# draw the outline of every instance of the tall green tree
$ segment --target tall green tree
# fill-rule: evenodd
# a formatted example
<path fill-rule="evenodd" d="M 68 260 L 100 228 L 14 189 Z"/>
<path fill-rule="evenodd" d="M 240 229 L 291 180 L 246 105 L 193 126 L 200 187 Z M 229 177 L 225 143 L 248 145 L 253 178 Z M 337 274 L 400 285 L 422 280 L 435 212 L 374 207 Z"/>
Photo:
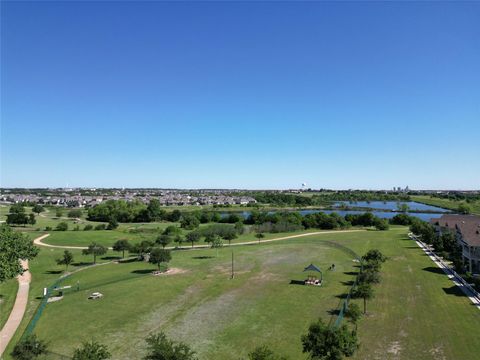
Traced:
<path fill-rule="evenodd" d="M 158 236 L 155 242 L 160 245 L 161 245 L 164 250 L 166 246 L 168 246 L 172 241 L 172 237 L 168 235 L 162 234 Z"/>
<path fill-rule="evenodd" d="M 160 248 L 153 248 L 150 253 L 149 262 L 158 266 L 158 270 L 160 270 L 161 264 L 166 263 L 168 263 L 171 259 L 171 254 L 170 250 L 168 250 Z"/>
<path fill-rule="evenodd" d="M 130 251 L 139 255 L 140 259 L 145 259 L 145 255 L 150 252 L 150 251 L 154 245 L 153 241 L 148 240 L 144 240 L 139 243 L 135 244 Z"/>
<path fill-rule="evenodd" d="M 190 242 L 193 249 L 194 246 L 194 243 L 199 241 L 201 237 L 201 236 L 200 232 L 196 231 L 192 231 L 186 235 L 186 241 Z"/>
<path fill-rule="evenodd" d="M 113 250 L 118 252 L 122 252 L 122 257 L 123 259 L 125 255 L 125 251 L 129 251 L 132 249 L 132 245 L 130 244 L 128 240 L 124 239 L 120 239 L 115 242 L 112 247 Z"/>
<path fill-rule="evenodd" d="M 331 327 L 326 324 L 320 319 L 318 321 L 310 325 L 307 334 L 302 336 L 303 352 L 310 354 L 310 359 L 327 360 L 340 360 L 345 356 L 349 357 L 355 352 L 359 345 L 358 344 L 357 336 L 355 331 L 351 332 L 348 329 L 345 324 L 339 327 Z"/>
<path fill-rule="evenodd" d="M 195 353 L 188 345 L 182 342 L 175 342 L 167 338 L 167 336 L 162 332 L 156 334 L 152 334 L 148 336 L 146 340 L 147 344 L 147 355 L 142 359 L 147 360 L 197 360 Z"/>
<path fill-rule="evenodd" d="M 94 259 L 94 264 L 96 264 L 96 260 L 97 256 L 100 256 L 106 254 L 108 249 L 105 247 L 95 242 L 94 242 L 90 244 L 87 249 L 83 249 L 82 252 L 85 255 L 93 255 Z"/>
<path fill-rule="evenodd" d="M 42 205 L 38 204 L 35 204 L 32 209 L 33 212 L 39 214 L 43 212 L 44 212 L 45 209 L 44 209 Z"/>
<path fill-rule="evenodd" d="M 80 348 L 75 349 L 73 355 L 72 360 L 103 360 L 110 359 L 111 355 L 106 345 L 97 342 L 93 340 L 89 342 L 84 342 Z"/>
<path fill-rule="evenodd" d="M 23 273 L 24 269 L 23 269 L 19 260 L 30 260 L 36 257 L 39 251 L 39 248 L 34 246 L 33 241 L 28 239 L 26 236 L 21 233 L 13 231 L 8 225 L 2 224 L 0 227 L 0 283 L 12 278 L 14 278 L 18 275 Z"/>
<path fill-rule="evenodd" d="M 366 314 L 366 310 L 367 310 L 366 306 L 367 300 L 373 299 L 374 293 L 373 289 L 370 283 L 360 283 L 354 291 L 353 295 L 357 298 L 362 298 L 364 301 L 364 314 Z"/>
<path fill-rule="evenodd" d="M 74 259 L 74 257 L 72 253 L 70 251 L 66 250 L 65 250 L 62 257 L 56 260 L 56 263 L 59 265 L 65 265 L 66 269 L 67 270 L 68 270 L 68 266 L 73 263 Z"/>
<path fill-rule="evenodd" d="M 216 257 L 218 257 L 218 250 L 223 247 L 223 242 L 222 238 L 217 235 L 215 235 L 211 241 L 210 244 L 211 248 L 216 250 Z"/>

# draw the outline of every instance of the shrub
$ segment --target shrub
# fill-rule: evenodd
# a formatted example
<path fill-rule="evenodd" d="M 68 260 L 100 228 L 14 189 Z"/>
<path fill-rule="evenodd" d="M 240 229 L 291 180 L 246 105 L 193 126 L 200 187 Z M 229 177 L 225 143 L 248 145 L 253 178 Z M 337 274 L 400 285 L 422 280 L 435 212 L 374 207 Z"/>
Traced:
<path fill-rule="evenodd" d="M 93 229 L 93 226 L 91 224 L 87 224 L 87 226 L 86 224 L 83 230 L 85 231 L 89 231 Z"/>
<path fill-rule="evenodd" d="M 68 224 L 65 222 L 61 222 L 56 226 L 55 230 L 58 231 L 67 231 L 68 229 Z"/>

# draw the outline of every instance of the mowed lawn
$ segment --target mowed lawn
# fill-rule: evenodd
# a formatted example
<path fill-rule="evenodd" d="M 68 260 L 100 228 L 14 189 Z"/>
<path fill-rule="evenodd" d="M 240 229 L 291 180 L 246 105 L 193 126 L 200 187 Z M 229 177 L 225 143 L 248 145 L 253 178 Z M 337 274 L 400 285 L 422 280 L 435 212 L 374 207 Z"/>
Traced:
<path fill-rule="evenodd" d="M 389 257 L 382 270 L 382 283 L 375 286 L 376 297 L 368 303 L 368 315 L 359 322 L 358 330 L 361 346 L 353 359 L 476 359 L 480 350 L 478 331 L 480 324 L 480 313 L 419 248 L 406 235 L 407 227 L 394 227 L 389 232 L 369 231 L 318 235 L 264 244 L 220 249 L 218 258 L 212 249 L 173 252 L 171 267 L 183 270 L 179 274 L 154 277 L 150 273 L 154 266 L 141 262 L 104 265 L 79 272 L 64 282 L 71 285 L 80 284 L 80 291 L 67 294 L 62 301 L 48 305 L 36 328 L 36 333 L 49 342 L 53 352 L 68 355 L 84 340 L 96 339 L 107 344 L 116 359 L 141 358 L 144 350 L 144 338 L 151 332 L 162 330 L 175 339 L 187 342 L 198 352 L 200 359 L 246 359 L 247 353 L 257 345 L 266 344 L 292 360 L 307 358 L 302 354 L 300 337 L 317 317 L 330 320 L 330 310 L 335 308 L 357 268 L 348 255 L 326 244 L 325 240 L 337 242 L 361 254 L 372 248 L 378 248 Z M 39 257 L 32 262 L 33 280 L 31 298 L 27 319 L 21 324 L 24 330 L 33 312 L 37 294 L 55 279 L 61 269 L 53 260 L 63 251 L 43 248 Z M 291 280 L 303 280 L 302 268 L 312 262 L 325 269 L 332 263 L 336 263 L 336 272 L 325 271 L 325 286 L 319 288 L 290 284 Z M 229 280 L 232 248 L 235 253 L 236 279 Z M 87 297 L 92 291 L 101 291 L 105 296 L 100 301 L 88 301 Z M 90 259 L 75 251 L 76 260 L 80 263 Z"/>
<path fill-rule="evenodd" d="M 331 318 L 329 312 L 338 305 L 340 295 L 345 292 L 355 266 L 350 256 L 337 249 L 326 245 L 319 239 L 310 241 L 290 241 L 248 246 L 234 247 L 236 278 L 230 279 L 231 249 L 221 249 L 217 258 L 215 250 L 174 251 L 171 267 L 180 269 L 183 273 L 161 276 L 151 276 L 151 270 L 155 268 L 148 263 L 138 262 L 105 265 L 73 274 L 64 284 L 75 285 L 79 282 L 81 290 L 67 295 L 62 301 L 48 305 L 35 331 L 51 344 L 52 351 L 67 355 L 80 343 L 93 337 L 108 344 L 114 359 L 139 358 L 144 349 L 144 339 L 150 332 L 164 330 L 173 338 L 187 342 L 196 350 L 202 359 L 236 359 L 240 356 L 246 358 L 247 353 L 257 345 L 266 344 L 293 358 L 302 357 L 300 338 L 312 320 L 322 317 L 327 321 Z M 325 269 L 332 263 L 336 263 L 336 272 L 325 271 L 325 287 L 310 287 L 289 283 L 293 280 L 303 280 L 306 275 L 301 270 L 312 262 Z M 104 293 L 104 298 L 97 301 L 87 300 L 88 295 L 96 290 Z"/>

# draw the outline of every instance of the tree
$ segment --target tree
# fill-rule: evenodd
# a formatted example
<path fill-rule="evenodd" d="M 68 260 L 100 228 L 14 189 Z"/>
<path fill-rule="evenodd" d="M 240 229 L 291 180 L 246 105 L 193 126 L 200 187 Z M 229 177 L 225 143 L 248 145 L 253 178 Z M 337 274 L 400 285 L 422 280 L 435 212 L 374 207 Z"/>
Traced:
<path fill-rule="evenodd" d="M 27 336 L 25 339 L 19 341 L 15 346 L 11 354 L 15 360 L 32 360 L 37 358 L 42 355 L 46 354 L 48 346 L 44 341 L 37 338 L 35 334 Z"/>
<path fill-rule="evenodd" d="M 139 255 L 140 259 L 144 259 L 146 254 L 149 253 L 154 244 L 152 241 L 148 240 L 144 240 L 139 243 L 135 244 L 132 248 L 131 252 L 133 252 Z"/>
<path fill-rule="evenodd" d="M 237 221 L 234 226 L 235 230 L 239 236 L 245 232 L 245 226 L 243 222 L 244 221 Z"/>
<path fill-rule="evenodd" d="M 67 215 L 70 218 L 81 218 L 82 214 L 82 211 L 79 209 L 73 209 L 69 211 Z"/>
<path fill-rule="evenodd" d="M 380 274 L 378 270 L 376 268 L 372 268 L 368 267 L 370 268 L 366 268 L 359 274 L 358 278 L 358 282 L 361 283 L 366 283 L 370 284 L 379 283 L 381 278 L 380 279 Z"/>
<path fill-rule="evenodd" d="M 375 261 L 373 262 L 383 263 L 386 261 L 386 257 L 377 249 L 370 249 L 363 257 L 362 255 L 362 260 L 366 262 Z"/>
<path fill-rule="evenodd" d="M 159 248 L 153 248 L 150 253 L 149 262 L 158 266 L 158 270 L 160 270 L 160 267 L 162 263 L 168 263 L 171 259 L 171 254 L 170 250 L 163 249 Z"/>
<path fill-rule="evenodd" d="M 160 245 L 164 248 L 169 245 L 172 241 L 172 240 L 171 236 L 162 234 L 158 236 L 155 242 Z"/>
<path fill-rule="evenodd" d="M 358 342 L 356 332 L 350 332 L 345 324 L 339 327 L 331 327 L 326 324 L 320 319 L 316 322 L 311 324 L 307 334 L 302 336 L 303 352 L 305 353 L 309 353 L 311 359 L 339 360 L 346 356 L 348 357 L 352 355 L 358 347 Z"/>
<path fill-rule="evenodd" d="M 384 219 L 377 219 L 375 222 L 375 228 L 380 231 L 385 231 L 389 229 L 389 225 L 388 220 Z"/>
<path fill-rule="evenodd" d="M 409 207 L 408 204 L 404 203 L 397 203 L 397 207 L 398 211 L 403 212 L 401 213 L 406 213 L 409 211 Z"/>
<path fill-rule="evenodd" d="M 142 359 L 147 360 L 197 360 L 195 353 L 189 346 L 182 342 L 178 342 L 178 343 L 168 339 L 164 333 L 161 332 L 157 334 L 151 334 L 146 338 L 147 346 L 147 355 Z"/>
<path fill-rule="evenodd" d="M 104 345 L 92 340 L 91 342 L 84 342 L 81 347 L 74 350 L 73 356 L 72 360 L 101 360 L 110 359 L 111 355 L 106 345 Z"/>
<path fill-rule="evenodd" d="M 161 205 L 158 199 L 151 199 L 147 207 L 148 214 L 151 221 L 157 221 L 162 220 L 165 215 L 166 211 L 161 208 Z"/>
<path fill-rule="evenodd" d="M 471 208 L 468 204 L 464 203 L 459 203 L 457 211 L 461 214 L 470 214 L 471 212 Z"/>
<path fill-rule="evenodd" d="M 68 223 L 64 222 L 59 222 L 61 223 L 58 223 L 55 229 L 57 231 L 67 231 L 68 229 Z"/>
<path fill-rule="evenodd" d="M 56 210 L 56 217 L 58 218 L 62 217 L 63 213 L 63 209 L 59 207 L 57 207 Z"/>
<path fill-rule="evenodd" d="M 32 209 L 32 212 L 39 214 L 44 211 L 43 205 L 42 207 L 40 204 L 35 204 Z"/>
<path fill-rule="evenodd" d="M 106 253 L 108 249 L 105 247 L 95 242 L 94 242 L 90 244 L 87 249 L 83 249 L 82 252 L 82 254 L 87 255 L 93 255 L 94 259 L 94 264 L 96 264 L 96 257 L 99 256 L 106 254 Z"/>
<path fill-rule="evenodd" d="M 264 238 L 266 236 L 262 233 L 256 233 L 255 237 L 258 239 L 258 243 L 260 244 L 260 240 Z"/>
<path fill-rule="evenodd" d="M 110 219 L 106 228 L 106 230 L 112 230 L 116 229 L 119 225 L 117 220 L 115 218 L 111 218 L 113 219 Z"/>
<path fill-rule="evenodd" d="M 197 231 L 192 231 L 186 235 L 186 241 L 190 242 L 192 246 L 192 248 L 194 247 L 194 243 L 199 241 L 201 237 L 201 234 Z"/>
<path fill-rule="evenodd" d="M 28 224 L 33 225 L 36 223 L 35 215 L 32 213 L 31 212 L 28 216 Z"/>
<path fill-rule="evenodd" d="M 115 242 L 112 247 L 113 250 L 118 252 L 122 252 L 122 258 L 124 258 L 125 251 L 130 251 L 132 247 L 128 240 L 124 239 L 120 239 Z"/>
<path fill-rule="evenodd" d="M 366 314 L 366 302 L 372 298 L 373 298 L 374 294 L 371 284 L 367 283 L 360 283 L 356 288 L 353 293 L 354 297 L 359 298 L 363 298 L 364 302 L 364 314 Z"/>
<path fill-rule="evenodd" d="M 167 215 L 169 221 L 173 222 L 177 222 L 181 219 L 182 215 L 182 214 L 179 210 L 175 210 L 173 211 Z"/>
<path fill-rule="evenodd" d="M 359 319 L 360 319 L 362 314 L 361 313 L 360 307 L 356 304 L 354 303 L 350 303 L 345 313 L 345 316 L 350 319 L 352 323 L 356 324 Z"/>
<path fill-rule="evenodd" d="M 0 227 L 0 283 L 12 278 L 14 278 L 18 275 L 23 273 L 24 270 L 21 265 L 19 259 L 26 260 L 31 260 L 38 254 L 39 248 L 35 247 L 32 240 L 29 240 L 26 236 L 19 232 L 14 232 L 7 224 L 2 224 Z"/>
<path fill-rule="evenodd" d="M 9 213 L 15 214 L 24 213 L 25 213 L 25 209 L 22 203 L 17 203 L 10 206 Z"/>
<path fill-rule="evenodd" d="M 68 266 L 73 263 L 74 259 L 73 255 L 70 251 L 66 250 L 65 250 L 62 257 L 56 260 L 56 263 L 59 265 L 64 265 L 66 266 L 66 270 L 68 270 Z"/>
<path fill-rule="evenodd" d="M 248 355 L 248 359 L 251 360 L 286 360 L 287 358 L 276 355 L 271 349 L 266 346 L 260 346 L 256 348 L 251 352 Z"/>
<path fill-rule="evenodd" d="M 215 235 L 211 241 L 211 247 L 212 249 L 216 249 L 216 257 L 218 257 L 218 252 L 219 248 L 223 247 L 223 240 L 217 235 Z"/>
<path fill-rule="evenodd" d="M 171 226 L 166 227 L 164 231 L 163 232 L 164 235 L 170 235 L 174 236 L 182 234 L 182 230 L 177 226 L 173 225 L 169 225 Z"/>
<path fill-rule="evenodd" d="M 13 212 L 15 213 L 11 213 L 7 214 L 6 224 L 10 225 L 25 225 L 29 223 L 30 219 L 28 215 L 23 212 Z"/>
<path fill-rule="evenodd" d="M 185 214 L 184 216 L 183 214 L 181 221 L 180 220 L 181 227 L 188 230 L 192 230 L 198 228 L 199 224 L 200 226 L 200 221 L 195 215 L 191 214 Z"/>

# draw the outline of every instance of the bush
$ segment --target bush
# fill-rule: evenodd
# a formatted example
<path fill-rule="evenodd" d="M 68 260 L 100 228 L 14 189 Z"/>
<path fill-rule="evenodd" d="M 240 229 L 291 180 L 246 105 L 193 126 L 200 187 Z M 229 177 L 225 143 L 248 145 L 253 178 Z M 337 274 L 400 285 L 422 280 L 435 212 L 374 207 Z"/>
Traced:
<path fill-rule="evenodd" d="M 104 224 L 99 224 L 95 226 L 94 230 L 104 230 L 106 229 L 106 225 Z"/>
<path fill-rule="evenodd" d="M 25 340 L 20 340 L 15 346 L 11 354 L 15 360 L 32 360 L 37 358 L 47 352 L 47 344 L 43 341 L 37 338 L 36 335 L 31 335 L 24 339 Z"/>
<path fill-rule="evenodd" d="M 52 231 L 52 227 L 50 226 L 46 226 L 45 229 L 45 231 Z"/>
<path fill-rule="evenodd" d="M 385 231 L 389 229 L 389 224 L 387 220 L 385 219 L 379 219 L 375 221 L 375 228 L 380 231 Z"/>
<path fill-rule="evenodd" d="M 83 230 L 85 231 L 89 231 L 93 229 L 93 226 L 91 224 L 87 224 L 87 226 L 86 224 Z"/>
<path fill-rule="evenodd" d="M 76 225 L 73 229 L 73 231 L 79 231 L 80 229 L 79 225 Z"/>
<path fill-rule="evenodd" d="M 67 231 L 68 229 L 68 224 L 65 222 L 61 222 L 56 226 L 55 230 L 58 231 Z"/>

